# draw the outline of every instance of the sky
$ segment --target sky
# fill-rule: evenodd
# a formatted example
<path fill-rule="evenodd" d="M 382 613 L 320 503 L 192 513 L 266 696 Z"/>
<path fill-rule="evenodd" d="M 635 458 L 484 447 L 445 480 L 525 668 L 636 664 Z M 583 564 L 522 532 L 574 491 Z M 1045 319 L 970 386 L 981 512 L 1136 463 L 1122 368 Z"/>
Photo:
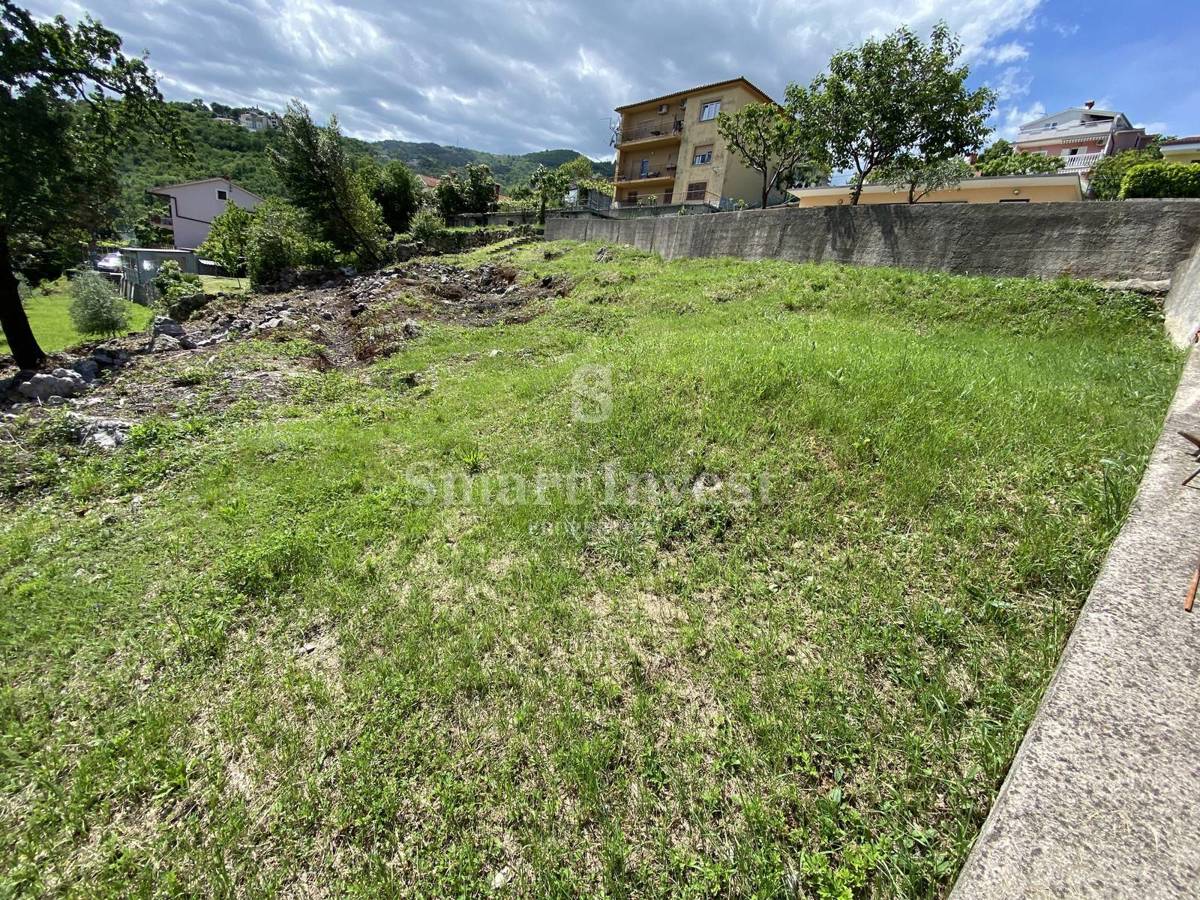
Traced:
<path fill-rule="evenodd" d="M 565 0 L 238 0 L 99 0 L 33 3 L 28 6 L 38 17 L 91 15 L 122 36 L 127 53 L 146 53 L 168 99 L 203 99 L 281 111 L 292 97 L 305 102 L 320 120 L 335 112 L 345 132 L 359 138 L 429 141 L 503 153 L 570 147 L 598 159 L 612 157 L 610 125 L 616 105 L 743 75 L 780 101 L 789 82 L 807 82 L 823 69 L 832 52 L 906 24 L 923 33 L 942 18 L 963 38 L 974 84 L 985 83 L 1000 92 L 993 137 L 1010 137 L 1022 122 L 1094 99 L 1099 107 L 1124 111 L 1136 125 L 1176 135 L 1200 133 L 1200 82 L 1196 60 L 1200 45 L 1200 0 L 1097 0 L 740 0 L 663 0 L 642 4 Z"/>

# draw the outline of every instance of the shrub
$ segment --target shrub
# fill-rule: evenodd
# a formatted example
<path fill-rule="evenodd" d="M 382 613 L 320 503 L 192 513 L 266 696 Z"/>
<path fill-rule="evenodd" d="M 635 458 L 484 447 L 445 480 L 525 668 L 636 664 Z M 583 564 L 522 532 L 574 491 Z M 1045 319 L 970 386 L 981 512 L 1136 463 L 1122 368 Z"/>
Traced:
<path fill-rule="evenodd" d="M 86 271 L 79 274 L 71 284 L 72 301 L 69 312 L 73 324 L 80 333 L 87 335 L 112 336 L 128 329 L 129 319 L 126 304 L 106 278 L 98 272 Z"/>
<path fill-rule="evenodd" d="M 252 213 L 230 201 L 226 209 L 212 221 L 210 231 L 208 236 L 197 252 L 203 256 L 215 260 L 231 276 L 240 277 L 243 259 L 246 255 L 250 228 L 253 218 Z"/>
<path fill-rule="evenodd" d="M 247 246 L 247 266 L 251 284 L 258 286 L 278 281 L 285 270 L 297 268 L 307 263 L 314 254 L 313 243 L 304 231 L 304 221 L 298 210 L 279 200 L 269 199 L 256 209 L 249 231 Z"/>
<path fill-rule="evenodd" d="M 1160 161 L 1135 165 L 1126 172 L 1122 180 L 1120 199 L 1145 198 L 1200 198 L 1200 164 L 1186 164 Z"/>
<path fill-rule="evenodd" d="M 415 240 L 427 243 L 435 239 L 443 233 L 444 227 L 442 220 L 433 210 L 424 209 L 417 213 L 412 219 L 411 236 Z"/>
<path fill-rule="evenodd" d="M 1104 158 L 1095 166 L 1089 179 L 1092 196 L 1100 200 L 1115 200 L 1119 199 L 1124 176 L 1129 169 L 1136 165 L 1161 159 L 1161 152 L 1155 147 L 1146 149 L 1126 151 Z"/>
<path fill-rule="evenodd" d="M 206 299 L 199 276 L 183 272 L 175 260 L 168 260 L 161 264 L 153 281 L 156 303 L 160 308 L 173 318 L 185 320 L 195 311 L 205 305 Z"/>
<path fill-rule="evenodd" d="M 18 295 L 19 299 L 22 304 L 26 303 L 32 295 L 32 289 L 26 277 L 21 273 L 17 273 L 16 276 Z"/>

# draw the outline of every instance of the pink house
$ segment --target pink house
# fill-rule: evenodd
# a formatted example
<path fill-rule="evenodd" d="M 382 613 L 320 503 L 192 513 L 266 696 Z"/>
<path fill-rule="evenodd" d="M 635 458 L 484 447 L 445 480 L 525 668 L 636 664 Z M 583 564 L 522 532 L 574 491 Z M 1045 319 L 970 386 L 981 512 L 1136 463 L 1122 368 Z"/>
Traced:
<path fill-rule="evenodd" d="M 1126 150 L 1142 148 L 1148 144 L 1149 137 L 1143 128 L 1135 128 L 1124 113 L 1094 109 L 1094 101 L 1089 101 L 1081 107 L 1068 109 L 1022 125 L 1014 142 L 1014 151 L 1061 157 L 1065 163 L 1064 172 L 1086 176 L 1101 158 Z"/>

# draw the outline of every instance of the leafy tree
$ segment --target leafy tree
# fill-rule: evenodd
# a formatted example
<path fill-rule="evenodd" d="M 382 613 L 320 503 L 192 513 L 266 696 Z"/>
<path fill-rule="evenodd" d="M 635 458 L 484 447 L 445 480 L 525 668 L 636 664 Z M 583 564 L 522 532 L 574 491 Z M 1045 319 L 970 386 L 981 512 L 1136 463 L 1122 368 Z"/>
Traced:
<path fill-rule="evenodd" d="M 278 199 L 269 199 L 254 211 L 248 235 L 247 266 L 251 284 L 256 287 L 278 281 L 285 271 L 305 265 L 328 262 L 332 252 L 331 245 L 314 242 L 307 232 L 305 218 L 297 209 Z"/>
<path fill-rule="evenodd" d="M 1134 166 L 1163 159 L 1161 151 L 1156 145 L 1146 149 L 1126 151 L 1101 159 L 1092 171 L 1090 179 L 1090 189 L 1093 196 L 1100 200 L 1117 200 L 1120 195 L 1123 178 L 1127 171 Z"/>
<path fill-rule="evenodd" d="M 409 229 L 411 220 L 421 205 L 421 197 L 424 187 L 418 178 L 400 161 L 391 161 L 382 168 L 371 192 L 372 198 L 380 207 L 384 223 L 396 234 L 406 233 Z"/>
<path fill-rule="evenodd" d="M 998 158 L 1003 158 L 1012 155 L 1014 151 L 1013 145 L 1005 139 L 1000 138 L 987 147 L 977 159 L 977 165 L 982 165 Z"/>
<path fill-rule="evenodd" d="M 594 172 L 591 160 L 585 156 L 580 155 L 560 165 L 557 169 L 568 182 L 568 186 L 593 178 Z"/>
<path fill-rule="evenodd" d="M 20 300 L 14 269 L 14 256 L 35 262 L 74 251 L 110 225 L 120 187 L 115 173 L 118 157 L 133 135 L 153 129 L 178 155 L 185 155 L 176 115 L 164 104 L 146 61 L 123 56 L 120 37 L 89 18 L 72 27 L 62 16 L 42 23 L 8 0 L 0 0 L 0 321 L 18 366 L 36 368 L 46 358 L 31 330 Z"/>
<path fill-rule="evenodd" d="M 350 163 L 336 118 L 331 116 L 327 127 L 316 126 L 307 107 L 298 101 L 292 101 L 282 122 L 278 144 L 267 152 L 289 196 L 310 218 L 323 239 L 340 251 L 354 252 L 370 264 L 379 263 L 383 257 L 383 221 L 380 208 L 368 195 L 361 179 Z"/>
<path fill-rule="evenodd" d="M 858 47 L 836 53 L 830 60 L 828 73 L 817 76 L 807 89 L 793 84 L 788 87 L 788 105 L 808 110 L 816 127 L 814 136 L 825 143 L 826 155 L 834 169 L 852 168 L 855 174 L 851 189 L 851 205 L 858 204 L 864 184 L 875 169 L 891 162 L 904 153 L 913 153 L 930 162 L 949 159 L 977 149 L 989 133 L 986 121 L 995 106 L 995 93 L 987 88 L 967 89 L 968 66 L 957 64 L 963 46 L 942 22 L 934 27 L 928 45 L 905 26 L 880 39 L 870 39 Z"/>
<path fill-rule="evenodd" d="M 960 157 L 948 160 L 937 160 L 930 162 L 911 154 L 904 154 L 891 162 L 877 168 L 872 174 L 869 180 L 875 183 L 892 185 L 894 190 L 907 191 L 908 203 L 914 204 L 930 193 L 954 187 L 973 176 L 974 172 L 970 164 Z"/>
<path fill-rule="evenodd" d="M 73 279 L 70 286 L 73 299 L 69 309 L 70 317 L 75 328 L 84 335 L 112 336 L 128 329 L 129 319 L 127 306 L 107 278 L 95 271 L 88 270 L 81 273 Z"/>
<path fill-rule="evenodd" d="M 570 180 L 567 173 L 561 168 L 552 170 L 541 165 L 533 174 L 530 179 L 530 188 L 538 203 L 538 222 L 544 225 L 548 204 L 561 204 L 565 193 L 569 188 Z"/>
<path fill-rule="evenodd" d="M 1062 169 L 1065 164 L 1063 159 L 1040 154 L 1019 153 L 997 157 L 978 167 L 980 174 L 986 176 L 1024 175 L 1050 173 Z"/>
<path fill-rule="evenodd" d="M 204 257 L 213 259 L 221 265 L 227 272 L 239 277 L 247 253 L 253 216 L 251 212 L 230 201 L 225 211 L 213 219 L 208 236 L 197 252 Z"/>
<path fill-rule="evenodd" d="M 717 120 L 718 131 L 726 142 L 748 166 L 762 175 L 761 206 L 766 208 L 771 189 L 782 186 L 804 163 L 811 165 L 814 158 L 824 153 L 812 140 L 814 132 L 807 114 L 812 110 L 806 95 L 798 91 L 794 93 L 792 111 L 788 112 L 772 103 L 750 103 L 733 113 L 719 113 Z"/>
<path fill-rule="evenodd" d="M 463 213 L 484 213 L 494 208 L 499 192 L 499 185 L 494 179 L 488 165 L 480 163 L 467 165 L 461 174 L 453 169 L 440 181 L 436 190 L 437 204 L 442 215 L 448 221 L 455 215 Z"/>

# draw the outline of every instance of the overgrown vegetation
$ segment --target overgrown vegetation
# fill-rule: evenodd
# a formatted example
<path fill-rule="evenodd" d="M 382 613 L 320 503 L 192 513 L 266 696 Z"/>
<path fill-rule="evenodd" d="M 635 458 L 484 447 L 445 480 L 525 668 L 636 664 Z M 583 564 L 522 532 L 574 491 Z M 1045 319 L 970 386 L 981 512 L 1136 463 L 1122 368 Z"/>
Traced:
<path fill-rule="evenodd" d="M 1129 168 L 1122 177 L 1120 199 L 1149 198 L 1200 198 L 1200 164 L 1188 164 L 1162 161 L 1138 163 Z"/>
<path fill-rule="evenodd" d="M 137 423 L 126 444 L 108 455 L 75 448 L 66 422 L 50 416 L 25 444 L 31 464 L 9 488 L 0 540 L 0 701 L 6 736 L 0 809 L 4 891 L 16 895 L 289 893 L 463 895 L 756 896 L 929 896 L 945 893 L 982 822 L 1133 492 L 1181 365 L 1149 300 L 1080 284 L 725 260 L 670 261 L 620 248 L 598 263 L 595 245 L 535 244 L 502 256 L 485 247 L 460 262 L 520 267 L 524 282 L 569 277 L 575 288 L 524 325 L 461 327 L 431 322 L 382 362 L 323 372 L 310 341 L 284 331 L 189 357 L 181 402 Z M 234 376 L 292 368 L 313 357 L 283 400 L 217 404 Z M 422 311 L 401 284 L 393 300 L 399 322 Z"/>
<path fill-rule="evenodd" d="M 1096 200 L 1119 200 L 1121 187 L 1126 172 L 1135 165 L 1162 159 L 1161 151 L 1156 145 L 1142 150 L 1130 150 L 1102 158 L 1094 167 L 1089 178 L 1089 191 Z"/>
<path fill-rule="evenodd" d="M 78 274 L 70 284 L 72 300 L 69 312 L 72 324 L 79 333 L 86 336 L 113 336 L 128 329 L 129 317 L 126 303 L 109 280 L 98 272 L 85 271 Z"/>

